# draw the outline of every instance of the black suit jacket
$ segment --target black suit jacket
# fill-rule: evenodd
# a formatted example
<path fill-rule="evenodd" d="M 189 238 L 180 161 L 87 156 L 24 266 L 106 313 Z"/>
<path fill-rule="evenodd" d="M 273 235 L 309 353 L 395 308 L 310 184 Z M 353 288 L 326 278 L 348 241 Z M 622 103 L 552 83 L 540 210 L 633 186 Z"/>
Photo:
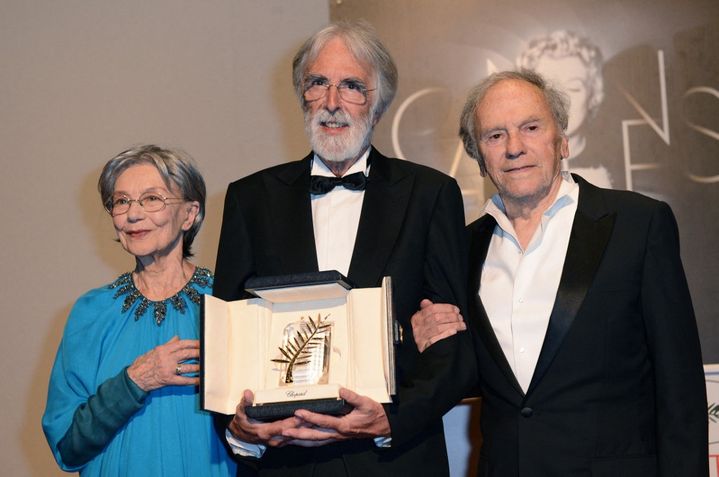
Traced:
<path fill-rule="evenodd" d="M 395 403 L 386 407 L 392 431 L 391 449 L 377 449 L 372 439 L 355 440 L 311 449 L 288 446 L 281 449 L 269 448 L 256 465 L 261 475 L 410 475 L 446 475 L 448 471 L 441 417 L 461 396 L 461 379 L 470 380 L 470 368 L 460 377 L 457 373 L 462 353 L 471 353 L 471 341 L 466 333 L 449 340 L 430 355 L 420 357 L 411 334 L 410 319 L 423 297 L 461 305 L 466 296 L 466 251 L 461 193 L 454 180 L 432 169 L 401 160 L 386 158 L 373 148 L 370 155 L 371 167 L 348 277 L 357 287 L 378 287 L 383 276 L 393 277 L 395 313 L 404 330 L 404 342 L 398 349 L 399 393 Z M 314 239 L 309 188 L 311 157 L 269 168 L 230 184 L 227 192 L 214 281 L 214 295 L 226 300 L 245 298 L 244 283 L 249 277 L 314 271 L 318 269 Z M 219 426 L 224 440 L 224 426 Z"/>
<path fill-rule="evenodd" d="M 706 394 L 697 329 L 691 301 L 680 257 L 676 222 L 668 205 L 631 192 L 599 189 L 575 175 L 580 188 L 579 199 L 561 279 L 537 366 L 526 395 L 521 389 L 499 345 L 478 295 L 480 274 L 496 222 L 488 214 L 470 225 L 470 319 L 475 331 L 483 405 L 481 421 L 484 442 L 480 455 L 480 476 L 558 476 L 638 476 L 703 476 L 708 475 Z"/>

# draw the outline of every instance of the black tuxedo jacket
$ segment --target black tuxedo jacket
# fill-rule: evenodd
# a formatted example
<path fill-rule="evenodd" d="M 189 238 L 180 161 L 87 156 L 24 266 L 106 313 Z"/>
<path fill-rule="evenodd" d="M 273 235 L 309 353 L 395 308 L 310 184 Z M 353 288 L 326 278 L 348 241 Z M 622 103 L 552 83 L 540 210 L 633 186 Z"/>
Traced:
<path fill-rule="evenodd" d="M 480 455 L 480 476 L 559 476 L 638 476 L 708 476 L 706 395 L 698 335 L 692 305 L 680 257 L 677 226 L 669 205 L 631 192 L 600 189 L 574 175 L 580 187 L 578 209 L 575 216 L 560 283 L 536 369 L 526 394 L 522 391 L 500 347 L 478 295 L 481 270 L 496 222 L 488 214 L 470 225 L 470 321 L 473 326 L 483 401 L 481 424 L 484 442 Z"/>
<path fill-rule="evenodd" d="M 469 334 L 448 340 L 430 355 L 420 357 L 413 339 L 410 319 L 423 297 L 461 305 L 466 298 L 466 247 L 461 194 L 455 180 L 432 169 L 401 160 L 386 158 L 373 148 L 370 155 L 371 166 L 348 277 L 358 287 L 378 287 L 383 276 L 393 277 L 395 313 L 404 330 L 404 340 L 398 351 L 398 373 L 400 389 L 394 404 L 385 407 L 392 428 L 392 444 L 390 449 L 378 449 L 372 439 L 357 440 L 315 448 L 285 447 L 281 449 L 268 448 L 264 456 L 254 463 L 261 475 L 384 475 L 391 476 L 416 475 L 439 476 L 448 474 L 441 415 L 461 398 L 462 387 L 457 373 L 462 353 L 472 354 Z M 318 269 L 314 239 L 309 188 L 311 157 L 269 168 L 230 184 L 227 192 L 214 281 L 214 295 L 226 300 L 245 298 L 244 283 L 249 277 L 314 271 Z M 224 442 L 224 424 L 218 428 Z M 462 379 L 471 380 L 469 370 Z"/>

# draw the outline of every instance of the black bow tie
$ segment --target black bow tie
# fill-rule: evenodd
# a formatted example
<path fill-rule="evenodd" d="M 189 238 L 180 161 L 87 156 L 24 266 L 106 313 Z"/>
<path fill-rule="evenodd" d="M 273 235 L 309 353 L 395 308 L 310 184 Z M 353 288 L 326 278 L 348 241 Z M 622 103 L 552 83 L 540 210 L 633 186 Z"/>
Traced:
<path fill-rule="evenodd" d="M 343 177 L 336 177 L 318 176 L 312 175 L 310 179 L 310 193 L 316 195 L 325 194 L 334 189 L 337 185 L 341 185 L 350 190 L 365 190 L 367 179 L 363 172 L 357 172 Z"/>

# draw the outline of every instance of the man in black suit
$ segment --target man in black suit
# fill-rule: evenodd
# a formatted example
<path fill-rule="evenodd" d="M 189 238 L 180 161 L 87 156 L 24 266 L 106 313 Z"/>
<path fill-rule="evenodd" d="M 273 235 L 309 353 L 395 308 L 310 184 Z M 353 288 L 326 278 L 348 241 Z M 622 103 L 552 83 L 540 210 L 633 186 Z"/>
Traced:
<path fill-rule="evenodd" d="M 462 115 L 460 133 L 468 154 L 478 160 L 483 175 L 488 175 L 499 191 L 485 206 L 485 215 L 467 227 L 470 242 L 468 327 L 475 336 L 479 387 L 482 394 L 480 476 L 523 477 L 538 476 L 708 476 L 706 398 L 699 339 L 689 292 L 680 258 L 677 226 L 669 205 L 632 192 L 601 189 L 560 169 L 561 159 L 568 157 L 566 99 L 534 72 L 500 72 L 485 79 L 470 93 Z M 465 327 L 455 310 L 426 300 L 412 320 L 418 347 L 431 353 L 434 342 Z"/>
<path fill-rule="evenodd" d="M 217 418 L 218 428 L 244 463 L 264 476 L 420 475 L 437 476 L 449 474 L 441 417 L 445 410 L 460 398 L 461 389 L 453 384 L 462 378 L 456 374 L 463 353 L 472 354 L 470 337 L 458 336 L 431 356 L 421 358 L 411 336 L 410 319 L 423 295 L 458 305 L 466 296 L 466 252 L 461 194 L 455 180 L 432 169 L 384 156 L 370 145 L 373 128 L 388 107 L 396 91 L 397 71 L 389 54 L 366 24 L 333 24 L 314 35 L 301 48 L 293 60 L 293 82 L 305 114 L 305 125 L 313 150 L 305 159 L 265 169 L 231 184 L 227 190 L 213 293 L 224 300 L 245 299 L 244 282 L 251 277 L 337 269 L 359 287 L 379 287 L 383 276 L 393 277 L 395 314 L 407 335 L 398 350 L 399 393 L 394 402 L 386 406 L 344 388 L 340 395 L 355 408 L 344 417 L 325 416 L 301 410 L 292 418 L 264 424 L 248 420 L 243 408 L 252 402 L 253 394 L 247 390 L 232 420 Z"/>

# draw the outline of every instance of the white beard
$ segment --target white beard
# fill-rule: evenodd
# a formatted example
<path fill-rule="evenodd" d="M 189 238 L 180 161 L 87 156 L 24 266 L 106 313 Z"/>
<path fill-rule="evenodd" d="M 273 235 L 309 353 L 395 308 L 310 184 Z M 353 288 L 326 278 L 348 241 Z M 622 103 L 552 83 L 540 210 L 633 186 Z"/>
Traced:
<path fill-rule="evenodd" d="M 364 152 L 370 143 L 372 134 L 371 113 L 356 120 L 352 119 L 342 109 L 332 113 L 324 109 L 319 109 L 313 116 L 308 109 L 304 114 L 306 135 L 307 134 L 313 151 L 324 160 L 330 162 L 341 162 L 358 158 L 360 154 Z M 339 126 L 348 126 L 345 134 L 339 135 L 325 135 L 322 129 L 323 122 L 325 125 L 335 123 Z"/>

